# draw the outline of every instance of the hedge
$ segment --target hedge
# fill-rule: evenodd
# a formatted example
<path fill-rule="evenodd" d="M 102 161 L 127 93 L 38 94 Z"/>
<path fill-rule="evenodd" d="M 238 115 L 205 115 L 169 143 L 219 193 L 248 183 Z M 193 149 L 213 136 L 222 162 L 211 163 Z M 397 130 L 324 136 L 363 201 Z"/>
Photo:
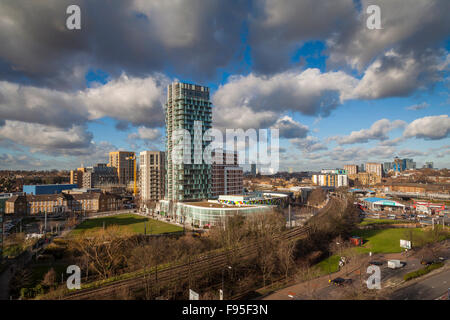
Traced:
<path fill-rule="evenodd" d="M 409 274 L 404 275 L 404 280 L 407 281 L 411 280 L 418 277 L 422 276 L 430 272 L 443 266 L 444 264 L 441 262 L 437 262 L 439 263 L 434 263 L 430 265 L 416 271 L 408 273 Z"/>

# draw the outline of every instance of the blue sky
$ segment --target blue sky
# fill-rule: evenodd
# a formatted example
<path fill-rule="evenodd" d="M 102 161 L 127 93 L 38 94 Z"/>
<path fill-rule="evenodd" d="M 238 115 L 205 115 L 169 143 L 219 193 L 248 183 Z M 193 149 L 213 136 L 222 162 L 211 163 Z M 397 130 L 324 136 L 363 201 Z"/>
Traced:
<path fill-rule="evenodd" d="M 121 2 L 100 10 L 101 2 L 75 1 L 82 9 L 82 29 L 77 31 L 64 30 L 65 7 L 70 1 L 46 0 L 46 4 L 21 1 L 0 4 L 0 42 L 8 44 L 0 49 L 0 169 L 65 169 L 107 161 L 107 152 L 118 149 L 134 151 L 164 149 L 164 120 L 163 107 L 166 85 L 175 80 L 205 85 L 211 88 L 214 125 L 220 128 L 279 128 L 281 137 L 280 170 L 314 170 L 370 161 L 391 161 L 396 156 L 412 158 L 421 166 L 427 161 L 433 161 L 437 167 L 450 167 L 449 70 L 450 24 L 445 13 L 450 9 L 448 1 L 417 1 L 405 8 L 402 0 L 375 0 L 381 8 L 382 30 L 370 30 L 365 27 L 367 1 L 337 0 L 331 3 L 317 3 L 311 0 L 293 1 L 260 1 L 236 2 L 212 1 L 207 4 L 192 0 L 188 9 L 175 1 Z"/>

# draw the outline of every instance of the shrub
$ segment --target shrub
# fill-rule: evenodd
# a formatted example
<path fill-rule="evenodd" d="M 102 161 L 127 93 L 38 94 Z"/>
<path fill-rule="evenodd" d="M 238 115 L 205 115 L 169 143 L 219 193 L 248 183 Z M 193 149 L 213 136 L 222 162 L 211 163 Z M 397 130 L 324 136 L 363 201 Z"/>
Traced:
<path fill-rule="evenodd" d="M 411 280 L 418 277 L 422 276 L 430 272 L 443 266 L 444 264 L 441 262 L 437 263 L 434 263 L 430 265 L 416 271 L 408 273 L 409 274 L 404 275 L 404 280 L 407 281 Z"/>

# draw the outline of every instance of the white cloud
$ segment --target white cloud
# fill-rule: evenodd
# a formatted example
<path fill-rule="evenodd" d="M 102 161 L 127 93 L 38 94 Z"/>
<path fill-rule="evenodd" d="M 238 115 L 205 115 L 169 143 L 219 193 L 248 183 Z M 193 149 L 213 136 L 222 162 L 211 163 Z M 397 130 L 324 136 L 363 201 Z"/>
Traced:
<path fill-rule="evenodd" d="M 11 83 L 0 80 L 0 118 L 63 127 L 69 127 L 74 124 L 80 125 L 88 121 L 108 117 L 137 125 L 160 126 L 164 123 L 164 112 L 162 108 L 165 87 L 169 83 L 169 79 L 161 75 L 156 75 L 143 78 L 128 77 L 124 74 L 118 78 L 111 81 L 104 85 L 75 92 L 68 92 Z"/>
<path fill-rule="evenodd" d="M 272 116 L 288 111 L 296 111 L 308 115 L 316 115 L 321 114 L 326 115 L 341 102 L 345 97 L 350 96 L 353 89 L 357 83 L 356 79 L 342 72 L 333 72 L 321 73 L 319 69 L 307 69 L 303 71 L 292 70 L 269 76 L 260 76 L 252 73 L 246 76 L 231 76 L 227 84 L 221 85 L 212 98 L 214 104 L 219 112 L 218 116 L 228 118 L 232 123 L 236 123 L 243 114 L 255 113 L 262 113 L 258 118 L 244 118 L 255 124 L 266 122 L 272 118 L 271 125 L 277 121 Z"/>
<path fill-rule="evenodd" d="M 401 120 L 390 121 L 387 119 L 381 119 L 372 124 L 372 126 L 368 129 L 364 129 L 357 131 L 353 131 L 350 135 L 346 136 L 335 136 L 330 138 L 330 140 L 336 140 L 340 145 L 349 144 L 361 143 L 365 143 L 371 140 L 379 140 L 381 141 L 389 139 L 388 134 L 392 130 L 403 127 L 407 124 Z"/>
<path fill-rule="evenodd" d="M 422 103 L 413 105 L 412 105 L 405 108 L 407 110 L 419 110 L 427 108 L 431 105 L 425 102 Z"/>
<path fill-rule="evenodd" d="M 298 122 L 286 115 L 286 116 L 282 117 L 277 120 L 273 126 L 273 128 L 275 128 L 279 129 L 279 136 L 285 138 L 305 138 L 309 130 L 309 127 Z"/>
<path fill-rule="evenodd" d="M 319 138 L 311 136 L 308 136 L 304 138 L 294 138 L 289 140 L 290 143 L 295 146 L 299 148 L 305 152 L 313 152 L 328 149 L 326 145 L 321 142 Z"/>
<path fill-rule="evenodd" d="M 446 115 L 441 115 L 439 116 L 430 116 L 417 119 L 410 123 L 405 129 L 403 135 L 404 137 L 409 138 L 413 137 L 426 139 L 427 140 L 436 140 L 443 139 L 449 136 L 450 132 L 450 118 Z"/>
<path fill-rule="evenodd" d="M 31 152 L 44 152 L 54 154 L 58 154 L 77 155 L 83 152 L 90 147 L 92 138 L 92 133 L 88 132 L 84 126 L 75 125 L 70 128 L 66 129 L 51 126 L 6 120 L 6 124 L 0 127 L 0 139 L 6 139 L 18 144 L 29 147 Z"/>

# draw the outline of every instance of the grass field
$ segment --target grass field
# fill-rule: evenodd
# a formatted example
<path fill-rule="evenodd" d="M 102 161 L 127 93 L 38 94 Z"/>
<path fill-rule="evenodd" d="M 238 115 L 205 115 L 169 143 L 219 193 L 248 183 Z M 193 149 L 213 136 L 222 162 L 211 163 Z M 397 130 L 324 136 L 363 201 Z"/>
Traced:
<path fill-rule="evenodd" d="M 152 219 L 133 214 L 121 214 L 119 215 L 111 216 L 86 220 L 75 228 L 71 233 L 71 235 L 76 235 L 100 229 L 105 223 L 105 227 L 113 225 L 119 226 L 130 232 L 138 234 L 143 234 L 146 226 L 146 234 L 157 234 L 178 232 L 183 231 L 183 228 L 178 226 Z"/>
<path fill-rule="evenodd" d="M 397 253 L 402 251 L 402 248 L 400 248 L 400 239 L 404 239 L 407 240 L 407 236 L 410 231 L 413 233 L 413 237 L 422 237 L 423 231 L 419 228 L 390 228 L 388 229 L 362 230 L 357 230 L 352 234 L 359 236 L 363 238 L 364 242 L 363 246 L 355 249 L 361 252 L 386 253 Z"/>
<path fill-rule="evenodd" d="M 333 255 L 323 260 L 317 264 L 316 265 L 320 270 L 322 274 L 334 273 L 335 272 L 339 271 L 339 264 L 340 256 L 338 255 Z"/>
<path fill-rule="evenodd" d="M 360 223 L 358 224 L 361 226 L 373 225 L 392 224 L 400 224 L 415 223 L 415 222 L 408 220 L 402 220 L 382 219 L 376 219 L 366 218 Z"/>

